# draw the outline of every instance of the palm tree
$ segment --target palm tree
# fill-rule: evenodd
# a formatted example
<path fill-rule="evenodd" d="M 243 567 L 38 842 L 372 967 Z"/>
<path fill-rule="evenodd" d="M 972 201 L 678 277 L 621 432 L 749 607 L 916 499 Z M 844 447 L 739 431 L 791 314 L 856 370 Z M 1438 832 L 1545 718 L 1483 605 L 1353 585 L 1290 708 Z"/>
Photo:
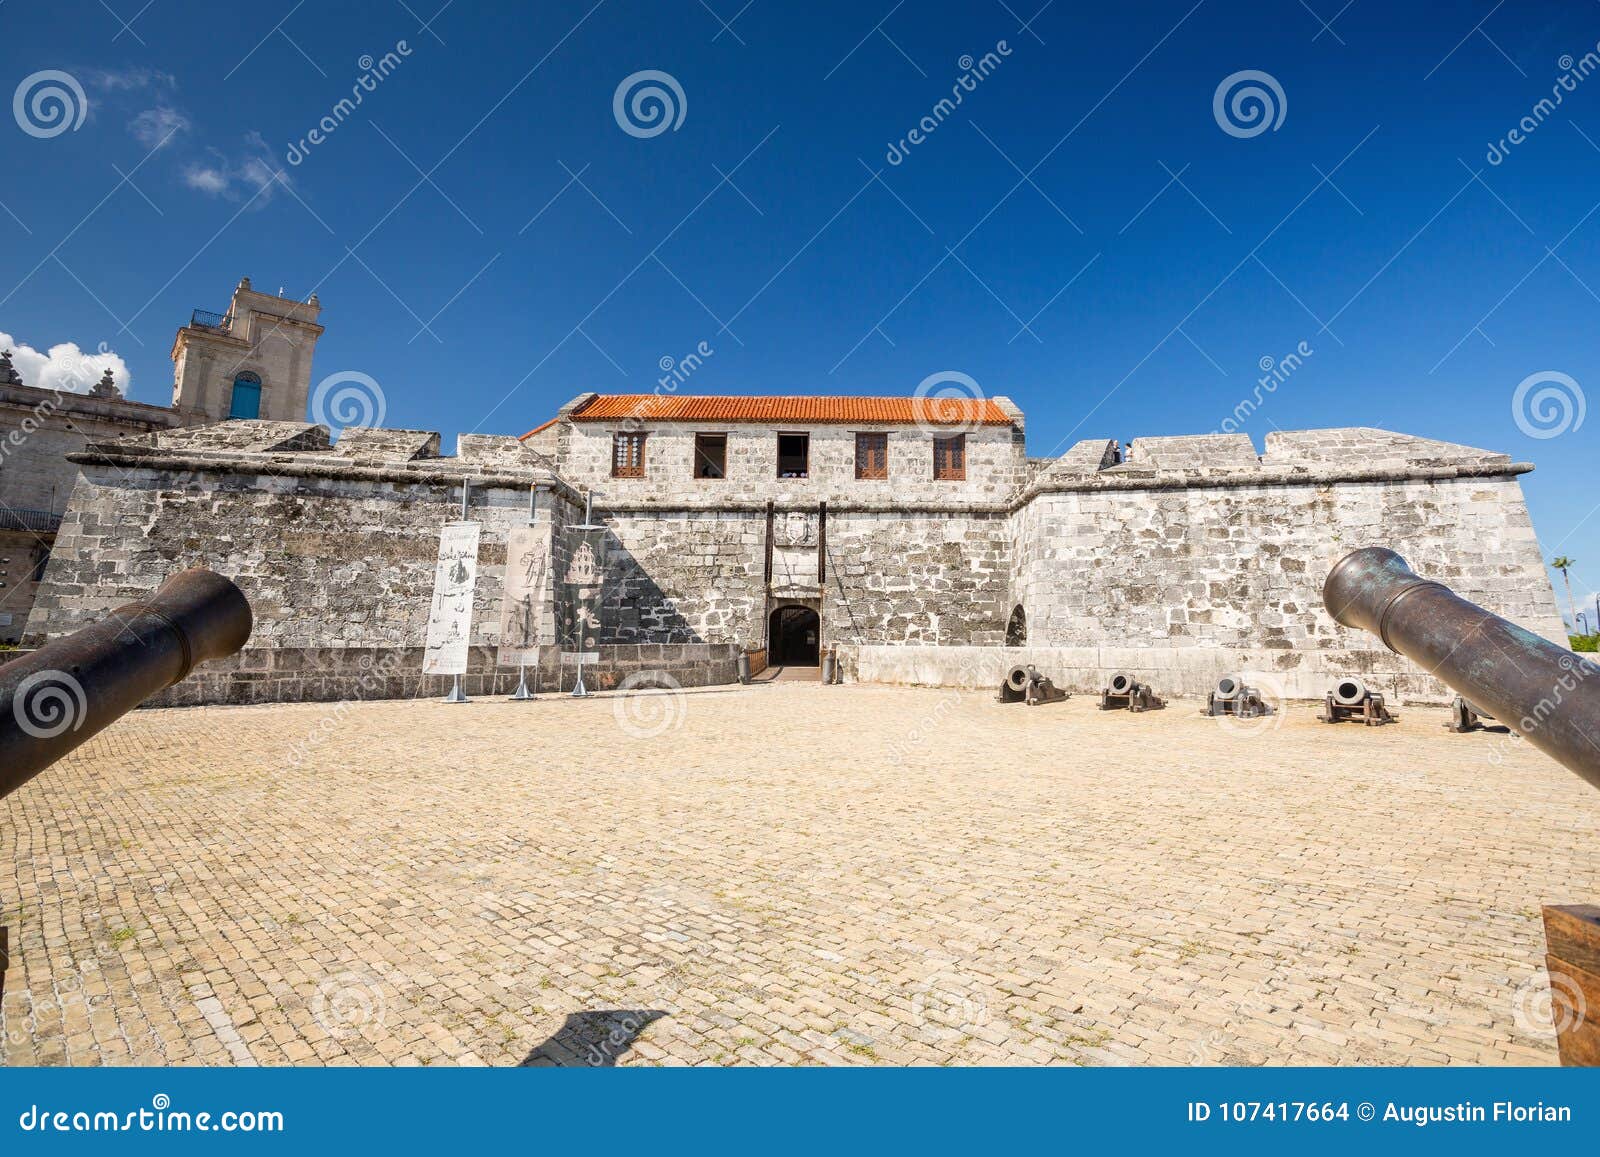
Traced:
<path fill-rule="evenodd" d="M 1575 631 L 1577 627 L 1576 609 L 1570 584 L 1569 569 L 1577 564 L 1568 556 L 1562 555 L 1552 560 L 1550 564 L 1552 568 L 1558 570 L 1562 573 L 1569 599 L 1569 606 L 1572 616 L 1571 621 Z"/>

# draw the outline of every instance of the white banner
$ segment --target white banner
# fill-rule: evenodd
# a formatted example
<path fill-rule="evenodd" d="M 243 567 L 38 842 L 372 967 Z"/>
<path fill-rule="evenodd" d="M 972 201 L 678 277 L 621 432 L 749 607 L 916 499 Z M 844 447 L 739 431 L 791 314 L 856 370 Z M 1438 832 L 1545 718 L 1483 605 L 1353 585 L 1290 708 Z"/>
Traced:
<path fill-rule="evenodd" d="M 477 573 L 477 559 L 481 524 L 474 522 L 446 523 L 441 531 L 433 594 L 428 623 L 423 671 L 427 675 L 456 675 L 466 673 L 473 602 Z"/>
<path fill-rule="evenodd" d="M 536 526 L 518 526 L 509 531 L 504 589 L 501 607 L 498 661 L 501 666 L 536 665 L 538 661 L 541 627 L 548 589 L 549 537 L 547 528 Z"/>

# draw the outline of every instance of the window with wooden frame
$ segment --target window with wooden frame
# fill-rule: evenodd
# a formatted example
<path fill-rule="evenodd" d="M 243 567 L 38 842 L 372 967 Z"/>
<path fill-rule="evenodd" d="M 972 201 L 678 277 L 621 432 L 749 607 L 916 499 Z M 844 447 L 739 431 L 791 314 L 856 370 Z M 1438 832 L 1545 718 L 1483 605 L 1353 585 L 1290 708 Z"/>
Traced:
<path fill-rule="evenodd" d="M 886 433 L 856 433 L 855 438 L 856 449 L 855 476 L 858 480 L 882 480 L 888 478 L 887 445 L 888 437 Z"/>
<path fill-rule="evenodd" d="M 809 477 L 809 435 L 802 433 L 779 433 L 777 437 L 777 477 L 787 479 L 804 479 Z"/>
<path fill-rule="evenodd" d="M 727 434 L 697 434 L 695 436 L 693 477 L 700 479 L 721 479 L 726 477 Z"/>
<path fill-rule="evenodd" d="M 965 480 L 965 435 L 955 435 L 948 437 L 937 437 L 933 439 L 933 476 L 935 480 L 947 480 L 956 481 Z"/>
<path fill-rule="evenodd" d="M 645 478 L 645 448 L 646 434 L 638 432 L 614 434 L 612 476 L 616 478 Z"/>

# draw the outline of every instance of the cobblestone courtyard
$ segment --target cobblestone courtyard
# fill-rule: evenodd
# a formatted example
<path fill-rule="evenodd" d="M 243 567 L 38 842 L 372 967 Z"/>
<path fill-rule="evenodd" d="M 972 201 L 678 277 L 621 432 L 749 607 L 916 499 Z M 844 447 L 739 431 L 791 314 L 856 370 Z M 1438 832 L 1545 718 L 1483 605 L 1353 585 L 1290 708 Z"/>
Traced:
<path fill-rule="evenodd" d="M 1409 708 L 1394 728 L 1326 727 L 1303 705 L 1256 732 L 1234 731 L 1181 702 L 1158 714 L 1100 713 L 1088 696 L 1030 710 L 956 692 L 782 683 L 619 700 L 311 705 L 136 712 L 0 804 L 0 922 L 11 958 L 3 976 L 3 1057 L 12 1064 L 258 1064 L 1479 1063 L 1552 1064 L 1538 905 L 1600 897 L 1600 796 L 1540 754 L 1497 734 L 1447 735 L 1441 708 Z"/>

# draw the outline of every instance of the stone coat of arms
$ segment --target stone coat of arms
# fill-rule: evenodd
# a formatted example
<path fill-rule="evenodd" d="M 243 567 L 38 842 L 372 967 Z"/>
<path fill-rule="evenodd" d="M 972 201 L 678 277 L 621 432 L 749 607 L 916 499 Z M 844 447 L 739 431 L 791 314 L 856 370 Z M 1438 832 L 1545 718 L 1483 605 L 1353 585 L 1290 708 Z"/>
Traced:
<path fill-rule="evenodd" d="M 811 512 L 791 511 L 783 515 L 780 531 L 780 540 L 782 545 L 794 547 L 815 545 L 817 538 L 817 516 Z"/>

